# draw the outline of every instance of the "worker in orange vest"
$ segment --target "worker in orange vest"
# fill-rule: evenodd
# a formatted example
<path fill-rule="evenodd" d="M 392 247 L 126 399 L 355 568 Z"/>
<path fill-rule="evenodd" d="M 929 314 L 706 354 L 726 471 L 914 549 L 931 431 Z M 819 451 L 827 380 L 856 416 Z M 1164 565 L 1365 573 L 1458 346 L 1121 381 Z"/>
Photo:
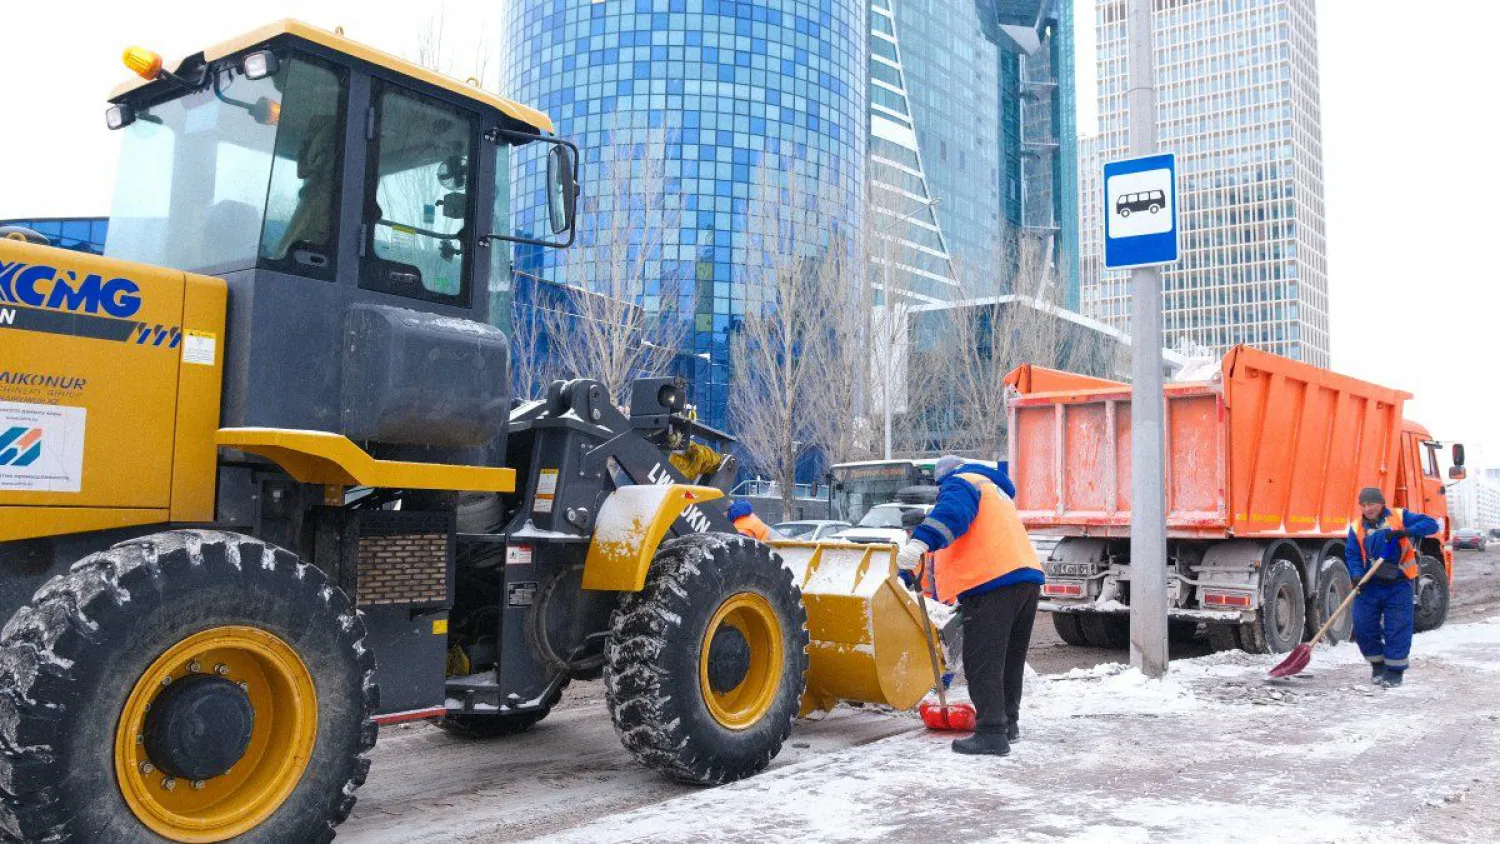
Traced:
<path fill-rule="evenodd" d="M 1413 584 L 1419 576 L 1418 555 L 1413 541 L 1437 533 L 1438 523 L 1429 516 L 1399 508 L 1388 508 L 1381 489 L 1370 487 L 1361 490 L 1358 496 L 1361 518 L 1348 529 L 1345 560 L 1352 582 L 1358 583 L 1374 560 L 1383 561 L 1356 598 L 1353 607 L 1353 634 L 1362 653 L 1372 667 L 1372 684 L 1389 688 L 1401 685 L 1407 668 L 1415 621 Z"/>
<path fill-rule="evenodd" d="M 728 516 L 736 530 L 742 534 L 764 542 L 770 539 L 770 529 L 753 511 L 749 502 L 740 498 L 731 503 L 728 509 Z"/>
<path fill-rule="evenodd" d="M 1011 497 L 1014 488 L 1007 477 L 997 469 L 947 454 L 936 462 L 934 474 L 940 486 L 935 506 L 899 551 L 898 567 L 912 572 L 931 551 L 938 598 L 947 602 L 957 599 L 962 616 L 964 669 L 976 715 L 976 734 L 952 742 L 955 753 L 1005 756 L 1019 736 L 1018 720 L 1026 657 L 1044 575 Z"/>

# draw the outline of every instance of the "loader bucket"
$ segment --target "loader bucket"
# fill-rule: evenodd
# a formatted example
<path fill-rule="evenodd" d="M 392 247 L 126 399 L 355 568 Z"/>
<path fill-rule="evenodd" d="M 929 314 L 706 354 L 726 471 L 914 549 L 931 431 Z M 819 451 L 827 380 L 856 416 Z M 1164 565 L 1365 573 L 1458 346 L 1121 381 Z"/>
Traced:
<path fill-rule="evenodd" d="M 914 598 L 896 577 L 896 548 L 890 545 L 819 542 L 772 541 L 773 545 L 802 591 L 810 640 L 807 682 L 800 714 L 828 710 L 841 700 L 881 704 L 902 710 L 912 709 L 935 684 L 926 639 L 929 629 Z"/>

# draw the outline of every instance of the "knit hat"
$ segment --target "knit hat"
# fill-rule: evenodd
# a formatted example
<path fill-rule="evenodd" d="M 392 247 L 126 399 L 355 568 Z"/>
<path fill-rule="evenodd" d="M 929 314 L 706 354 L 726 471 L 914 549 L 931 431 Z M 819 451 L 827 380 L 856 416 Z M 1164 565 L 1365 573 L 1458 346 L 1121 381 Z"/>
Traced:
<path fill-rule="evenodd" d="M 966 461 L 962 458 L 951 454 L 941 456 L 936 462 L 934 469 L 934 479 L 940 482 L 947 476 L 960 468 Z"/>
<path fill-rule="evenodd" d="M 1358 497 L 1358 503 L 1362 506 L 1368 504 L 1386 504 L 1385 499 L 1380 489 L 1372 487 L 1367 487 L 1360 490 Z"/>

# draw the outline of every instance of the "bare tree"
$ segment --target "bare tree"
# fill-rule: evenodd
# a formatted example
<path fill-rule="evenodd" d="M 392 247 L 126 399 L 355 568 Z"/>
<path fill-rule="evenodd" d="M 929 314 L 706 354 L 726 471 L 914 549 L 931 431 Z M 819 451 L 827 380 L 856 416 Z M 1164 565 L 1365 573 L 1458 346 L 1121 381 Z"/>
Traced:
<path fill-rule="evenodd" d="M 1021 362 L 1102 375 L 1110 371 L 1119 344 L 1075 323 L 1061 306 L 1061 287 L 1044 241 L 1026 234 L 1004 231 L 997 236 L 998 267 L 957 266 L 959 293 L 954 304 L 927 312 L 928 337 L 913 358 L 909 377 L 922 430 L 936 449 L 985 459 L 1004 460 L 1007 451 L 1006 374 Z"/>
<path fill-rule="evenodd" d="M 830 186 L 818 180 L 806 161 L 784 162 L 778 170 L 764 165 L 756 175 L 747 228 L 748 254 L 745 313 L 732 340 L 734 368 L 730 407 L 738 438 L 751 466 L 770 477 L 779 486 L 784 512 L 792 513 L 796 467 L 803 456 L 829 439 L 849 436 L 834 431 L 828 416 L 853 412 L 847 402 L 856 384 L 847 371 L 829 380 L 831 361 L 841 370 L 849 366 L 840 355 L 853 354 L 852 338 L 837 337 L 839 310 L 860 306 L 847 300 L 858 235 L 829 224 L 838 218 L 836 199 Z"/>
<path fill-rule="evenodd" d="M 616 402 L 624 401 L 629 382 L 636 377 L 666 373 L 681 352 L 690 316 L 682 311 L 681 280 L 663 272 L 662 246 L 667 232 L 678 228 L 682 210 L 681 193 L 672 189 L 665 172 L 666 138 L 660 131 L 642 137 L 617 131 L 601 151 L 603 159 L 586 169 L 587 193 L 580 202 L 578 242 L 565 253 L 560 272 L 571 284 L 561 290 L 562 300 L 543 311 L 547 345 L 560 371 L 567 377 L 588 377 L 601 381 Z"/>

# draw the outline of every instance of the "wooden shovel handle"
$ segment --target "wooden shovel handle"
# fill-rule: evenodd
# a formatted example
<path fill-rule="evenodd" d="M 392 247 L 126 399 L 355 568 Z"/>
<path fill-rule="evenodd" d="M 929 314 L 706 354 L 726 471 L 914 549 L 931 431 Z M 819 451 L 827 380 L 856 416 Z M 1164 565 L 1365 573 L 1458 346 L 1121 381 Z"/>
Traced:
<path fill-rule="evenodd" d="M 1335 622 L 1340 618 L 1363 588 L 1384 562 L 1384 558 L 1377 558 L 1359 582 L 1352 588 L 1350 593 L 1322 626 L 1308 643 L 1310 647 L 1315 645 L 1320 641 Z"/>
<path fill-rule="evenodd" d="M 942 709 L 946 711 L 948 707 L 939 660 L 937 654 L 935 640 L 937 635 L 926 607 L 925 593 L 919 580 L 917 593 L 919 608 L 924 621 L 925 633 L 924 637 L 926 641 L 934 677 L 935 685 Z"/>

